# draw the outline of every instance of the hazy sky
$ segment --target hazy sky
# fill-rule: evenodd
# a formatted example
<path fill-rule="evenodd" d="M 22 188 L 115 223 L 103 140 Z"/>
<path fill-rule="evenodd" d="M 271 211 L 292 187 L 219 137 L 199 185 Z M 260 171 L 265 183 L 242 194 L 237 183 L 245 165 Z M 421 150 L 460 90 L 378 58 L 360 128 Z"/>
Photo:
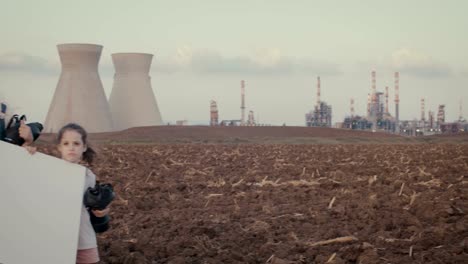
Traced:
<path fill-rule="evenodd" d="M 316 78 L 320 75 L 322 83 L 322 99 L 333 106 L 333 122 L 340 122 L 350 111 L 350 98 L 354 97 L 356 114 L 364 115 L 371 86 L 371 70 L 377 71 L 377 89 L 382 91 L 389 85 L 391 102 L 389 111 L 394 112 L 393 73 L 400 70 L 400 119 L 420 118 L 420 98 L 426 98 L 426 110 L 437 111 L 438 104 L 446 104 L 446 117 L 450 122 L 458 118 L 460 99 L 463 103 L 463 116 L 468 116 L 468 1 L 428 1 L 362 1 L 285 1 L 273 0 L 265 1 L 179 0 L 165 1 L 148 0 L 128 1 L 79 1 L 45 0 L 40 1 L 0 0 L 0 95 L 16 106 L 18 112 L 29 114 L 29 120 L 44 121 L 60 74 L 60 65 L 56 45 L 60 43 L 90 43 L 104 45 L 100 62 L 100 74 L 106 94 L 110 96 L 113 80 L 113 67 L 110 55 L 117 52 L 144 52 L 154 54 L 151 76 L 153 88 L 164 122 L 186 119 L 193 123 L 209 122 L 209 102 L 212 98 L 218 102 L 220 119 L 240 119 L 240 80 L 246 80 L 246 110 L 253 110 L 262 123 L 297 125 L 304 125 L 304 114 L 313 108 L 316 101 Z"/>

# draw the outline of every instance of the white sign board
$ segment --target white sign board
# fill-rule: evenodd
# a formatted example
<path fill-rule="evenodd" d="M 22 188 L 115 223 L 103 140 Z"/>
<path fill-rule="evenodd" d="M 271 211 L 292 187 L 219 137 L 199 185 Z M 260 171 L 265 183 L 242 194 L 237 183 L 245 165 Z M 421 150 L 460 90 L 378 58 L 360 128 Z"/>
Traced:
<path fill-rule="evenodd" d="M 76 254 L 85 175 L 85 168 L 41 153 L 30 155 L 24 148 L 0 141 L 0 264 L 44 263 L 71 264 L 76 262 Z"/>

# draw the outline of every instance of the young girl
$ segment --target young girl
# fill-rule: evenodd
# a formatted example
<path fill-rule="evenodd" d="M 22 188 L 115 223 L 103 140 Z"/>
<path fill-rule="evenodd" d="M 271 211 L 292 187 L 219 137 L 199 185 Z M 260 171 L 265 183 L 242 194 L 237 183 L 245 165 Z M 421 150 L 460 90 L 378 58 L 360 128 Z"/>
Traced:
<path fill-rule="evenodd" d="M 94 150 L 89 147 L 87 140 L 87 133 L 79 124 L 70 123 L 61 128 L 57 137 L 58 149 L 62 159 L 74 163 L 79 163 L 82 161 L 91 164 L 96 154 Z M 79 234 L 77 257 L 76 263 L 97 263 L 99 260 L 97 245 L 96 234 L 92 226 L 89 213 L 83 203 L 81 210 L 81 216 Z M 85 186 L 83 192 L 83 196 L 88 187 L 94 187 L 96 183 L 96 177 L 91 170 L 86 169 Z M 109 208 L 102 210 L 92 210 L 93 214 L 98 217 L 103 217 L 109 213 Z"/>

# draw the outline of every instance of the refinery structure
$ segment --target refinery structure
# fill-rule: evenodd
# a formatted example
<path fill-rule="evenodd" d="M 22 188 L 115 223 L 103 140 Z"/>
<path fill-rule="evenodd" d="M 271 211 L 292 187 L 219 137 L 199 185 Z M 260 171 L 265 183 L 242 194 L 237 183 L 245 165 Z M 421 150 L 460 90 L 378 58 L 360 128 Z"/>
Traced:
<path fill-rule="evenodd" d="M 90 132 L 107 132 L 121 130 L 141 126 L 155 126 L 163 124 L 157 101 L 151 83 L 151 78 L 149 74 L 153 55 L 144 53 L 119 53 L 111 54 L 115 69 L 114 81 L 109 100 L 107 100 L 98 71 L 98 65 L 103 47 L 99 45 L 70 43 L 57 45 L 62 68 L 57 86 L 45 120 L 44 132 L 55 133 L 67 123 L 74 122 L 81 124 Z M 363 115 L 356 115 L 354 106 L 355 98 L 350 99 L 350 114 L 341 122 L 337 122 L 334 127 L 342 129 L 363 130 L 391 133 L 410 136 L 428 135 L 468 131 L 468 123 L 463 116 L 462 101 L 459 102 L 459 118 L 452 122 L 447 122 L 445 115 L 445 104 L 440 104 L 437 109 L 426 110 L 426 98 L 420 98 L 420 113 L 419 118 L 412 120 L 400 120 L 400 72 L 394 72 L 393 101 L 389 95 L 389 87 L 385 86 L 383 91 L 377 89 L 377 72 L 371 71 L 370 91 L 367 95 L 367 112 Z M 246 108 L 246 81 L 240 80 L 240 112 L 238 117 L 233 119 L 226 119 L 220 118 L 217 101 L 210 100 L 210 126 L 269 126 L 265 124 L 260 124 L 253 111 Z M 314 107 L 305 115 L 305 127 L 332 127 L 332 105 L 321 99 L 321 79 L 318 75 L 316 86 L 316 98 Z M 178 120 L 175 125 L 184 126 L 189 124 L 188 120 Z M 389 105 L 392 100 L 394 104 L 394 113 L 390 112 Z"/>
<path fill-rule="evenodd" d="M 367 112 L 363 115 L 358 115 L 355 113 L 354 98 L 350 98 L 350 113 L 342 122 L 338 122 L 333 126 L 332 121 L 333 116 L 332 105 L 321 99 L 321 81 L 320 76 L 317 77 L 316 90 L 316 103 L 312 110 L 305 114 L 305 127 L 332 127 L 343 129 L 362 130 L 390 133 L 411 136 L 431 135 L 445 133 L 455 133 L 468 131 L 468 124 L 462 116 L 462 104 L 460 100 L 460 115 L 458 121 L 449 123 L 445 119 L 445 105 L 439 105 L 437 111 L 428 111 L 426 118 L 425 98 L 420 99 L 421 108 L 420 119 L 416 120 L 400 120 L 400 98 L 399 94 L 400 86 L 400 76 L 399 72 L 394 72 L 394 98 L 391 99 L 389 93 L 390 87 L 386 85 L 384 91 L 377 90 L 377 75 L 375 71 L 371 71 L 371 80 L 370 91 L 367 96 Z M 251 109 L 246 116 L 245 94 L 245 81 L 241 80 L 240 118 L 236 119 L 219 119 L 218 106 L 216 101 L 210 100 L 210 126 L 265 126 L 265 124 L 259 124 L 254 116 L 254 112 Z M 394 113 L 390 112 L 390 103 L 394 102 Z"/>
<path fill-rule="evenodd" d="M 338 127 L 343 128 L 350 129 L 378 131 L 410 136 L 416 136 L 440 134 L 455 133 L 468 131 L 468 124 L 462 114 L 462 103 L 460 100 L 460 112 L 459 119 L 454 122 L 446 122 L 445 117 L 445 104 L 438 105 L 437 112 L 429 110 L 426 115 L 425 99 L 421 97 L 420 104 L 421 110 L 419 119 L 411 120 L 400 120 L 400 99 L 399 95 L 400 79 L 399 71 L 394 73 L 394 103 L 395 111 L 393 116 L 389 110 L 389 87 L 385 86 L 385 92 L 378 91 L 376 83 L 376 71 L 371 71 L 371 90 L 368 95 L 367 106 L 367 112 L 365 116 L 355 115 L 354 108 L 354 98 L 350 98 L 350 113 Z"/>
<path fill-rule="evenodd" d="M 250 109 L 248 115 L 246 119 L 245 90 L 245 81 L 241 79 L 241 105 L 240 107 L 241 111 L 240 115 L 240 119 L 224 119 L 219 122 L 219 118 L 217 102 L 213 100 L 210 101 L 210 126 L 256 126 L 260 125 L 256 121 L 254 115 L 254 111 Z"/>
<path fill-rule="evenodd" d="M 346 117 L 341 125 L 341 128 L 356 129 L 363 130 L 382 131 L 394 133 L 398 133 L 399 129 L 399 87 L 399 74 L 397 71 L 394 75 L 395 109 L 395 113 L 393 116 L 389 111 L 389 89 L 387 85 L 385 88 L 385 92 L 378 91 L 376 83 L 376 72 L 372 70 L 371 77 L 371 91 L 368 95 L 367 102 L 367 112 L 365 116 L 355 115 L 354 108 L 354 98 L 351 98 L 350 103 L 350 115 Z"/>
<path fill-rule="evenodd" d="M 316 103 L 315 108 L 305 115 L 305 122 L 307 127 L 332 127 L 332 106 L 328 104 L 320 99 L 321 92 L 321 88 L 320 77 L 317 77 L 317 99 Z"/>

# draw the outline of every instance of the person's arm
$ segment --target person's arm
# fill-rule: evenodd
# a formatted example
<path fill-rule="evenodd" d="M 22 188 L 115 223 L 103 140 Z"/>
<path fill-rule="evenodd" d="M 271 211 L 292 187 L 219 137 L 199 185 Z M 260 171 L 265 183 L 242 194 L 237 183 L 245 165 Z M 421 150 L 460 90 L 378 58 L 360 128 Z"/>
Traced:
<path fill-rule="evenodd" d="M 28 125 L 26 125 L 24 120 L 20 120 L 19 136 L 25 140 L 25 141 L 22 146 L 30 146 L 33 142 L 34 141 L 31 129 Z"/>
<path fill-rule="evenodd" d="M 34 141 L 31 129 L 28 125 L 26 125 L 24 120 L 21 120 L 19 131 L 19 134 L 25 141 L 22 146 L 23 147 L 28 151 L 31 155 L 36 153 L 37 148 L 30 145 L 34 142 L 32 141 Z"/>

